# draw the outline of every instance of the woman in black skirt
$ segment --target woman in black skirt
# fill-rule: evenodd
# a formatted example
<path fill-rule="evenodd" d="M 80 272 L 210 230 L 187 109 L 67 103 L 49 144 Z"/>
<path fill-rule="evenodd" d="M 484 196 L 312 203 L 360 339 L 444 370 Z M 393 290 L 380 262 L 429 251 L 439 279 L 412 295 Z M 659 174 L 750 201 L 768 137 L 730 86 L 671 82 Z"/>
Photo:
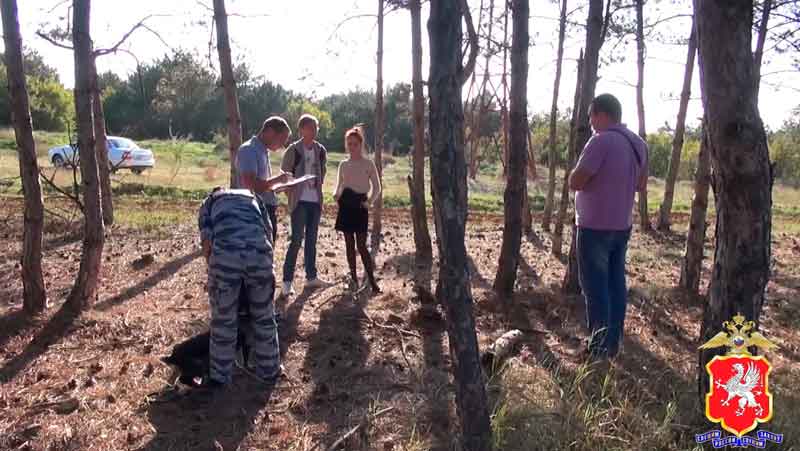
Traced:
<path fill-rule="evenodd" d="M 371 287 L 374 292 L 379 293 L 380 289 L 377 284 L 374 275 L 374 265 L 367 246 L 367 233 L 369 222 L 369 210 L 381 194 L 381 186 L 376 167 L 373 161 L 367 158 L 363 154 L 364 135 L 360 127 L 355 127 L 348 130 L 345 135 L 345 142 L 350 158 L 341 162 L 338 169 L 338 181 L 334 196 L 339 207 L 335 226 L 336 230 L 343 232 L 345 238 L 347 259 L 354 287 L 358 290 L 358 281 L 356 265 L 356 247 L 360 255 Z"/>

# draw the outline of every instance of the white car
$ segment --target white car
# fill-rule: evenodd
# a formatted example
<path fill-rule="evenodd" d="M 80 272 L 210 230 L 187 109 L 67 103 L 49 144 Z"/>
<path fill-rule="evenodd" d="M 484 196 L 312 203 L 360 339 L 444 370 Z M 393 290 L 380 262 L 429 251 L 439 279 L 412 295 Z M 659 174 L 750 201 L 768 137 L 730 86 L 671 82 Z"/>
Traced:
<path fill-rule="evenodd" d="M 107 136 L 107 143 L 109 163 L 112 173 L 119 169 L 129 169 L 136 174 L 141 174 L 144 170 L 153 168 L 155 164 L 154 156 L 151 150 L 141 148 L 133 141 L 127 138 L 112 136 Z M 74 166 L 78 164 L 79 152 L 74 151 L 78 148 L 68 144 L 52 148 L 48 151 L 48 155 L 51 162 L 55 167 L 68 166 Z"/>

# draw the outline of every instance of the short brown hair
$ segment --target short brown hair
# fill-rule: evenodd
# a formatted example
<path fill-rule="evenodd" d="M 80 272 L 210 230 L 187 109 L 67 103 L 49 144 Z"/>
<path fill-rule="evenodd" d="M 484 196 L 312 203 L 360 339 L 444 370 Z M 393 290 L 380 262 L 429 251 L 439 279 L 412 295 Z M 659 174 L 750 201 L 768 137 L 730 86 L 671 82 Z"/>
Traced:
<path fill-rule="evenodd" d="M 302 114 L 299 119 L 297 125 L 298 129 L 301 129 L 308 124 L 313 122 L 318 129 L 319 123 L 318 119 L 314 116 L 306 113 L 307 114 Z"/>
<path fill-rule="evenodd" d="M 271 116 L 266 119 L 263 124 L 259 133 L 263 133 L 268 129 L 272 130 L 276 133 L 282 133 L 286 132 L 291 133 L 291 130 L 286 120 L 281 117 L 277 116 Z"/>

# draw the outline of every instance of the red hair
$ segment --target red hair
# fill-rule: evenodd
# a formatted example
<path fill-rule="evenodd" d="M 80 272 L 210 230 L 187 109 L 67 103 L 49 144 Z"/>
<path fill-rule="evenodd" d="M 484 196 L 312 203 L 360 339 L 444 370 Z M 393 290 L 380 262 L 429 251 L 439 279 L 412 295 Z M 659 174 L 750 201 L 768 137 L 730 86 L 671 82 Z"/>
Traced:
<path fill-rule="evenodd" d="M 345 134 L 345 142 L 349 137 L 354 136 L 359 139 L 359 140 L 362 144 L 364 141 L 364 136 L 363 131 L 360 125 L 357 125 L 347 130 Z"/>

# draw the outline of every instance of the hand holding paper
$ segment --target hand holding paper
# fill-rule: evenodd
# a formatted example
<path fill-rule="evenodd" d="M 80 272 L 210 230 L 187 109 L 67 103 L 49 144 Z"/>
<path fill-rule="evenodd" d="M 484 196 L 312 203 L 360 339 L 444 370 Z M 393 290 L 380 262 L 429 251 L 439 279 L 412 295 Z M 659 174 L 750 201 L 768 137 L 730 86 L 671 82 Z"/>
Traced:
<path fill-rule="evenodd" d="M 276 192 L 282 192 L 287 190 L 293 187 L 308 181 L 316 178 L 316 175 L 307 175 L 297 178 L 291 178 L 287 181 L 285 183 L 281 183 L 274 186 L 273 191 Z"/>

